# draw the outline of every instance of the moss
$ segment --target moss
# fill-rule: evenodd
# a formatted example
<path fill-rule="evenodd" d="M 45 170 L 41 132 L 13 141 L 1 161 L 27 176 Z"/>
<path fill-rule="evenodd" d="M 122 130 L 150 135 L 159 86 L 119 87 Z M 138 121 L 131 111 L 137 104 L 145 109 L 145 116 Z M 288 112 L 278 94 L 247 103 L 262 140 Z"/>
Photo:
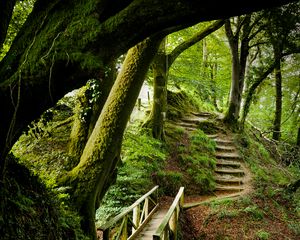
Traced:
<path fill-rule="evenodd" d="M 19 164 L 15 158 L 11 155 L 9 158 L 8 171 L 4 183 L 2 183 L 0 190 L 0 197 L 1 201 L 0 210 L 0 225 L 1 239 L 5 240 L 8 239 L 35 239 L 40 240 L 49 238 L 54 239 L 86 239 L 80 229 L 80 218 L 66 207 L 58 196 L 52 193 L 40 182 L 39 178 L 35 176 L 25 167 Z"/>

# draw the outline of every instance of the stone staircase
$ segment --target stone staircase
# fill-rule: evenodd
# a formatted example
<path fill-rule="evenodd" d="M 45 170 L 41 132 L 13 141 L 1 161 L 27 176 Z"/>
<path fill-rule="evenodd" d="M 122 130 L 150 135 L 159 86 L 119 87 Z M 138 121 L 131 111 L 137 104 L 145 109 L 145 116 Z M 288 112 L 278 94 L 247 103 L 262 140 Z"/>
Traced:
<path fill-rule="evenodd" d="M 234 142 L 230 136 L 223 134 L 216 134 L 207 136 L 216 142 L 216 154 L 217 162 L 215 171 L 216 189 L 217 192 L 225 191 L 228 192 L 241 192 L 245 190 L 245 184 L 249 178 L 249 173 L 245 166 L 245 165 L 236 148 Z"/>
<path fill-rule="evenodd" d="M 220 132 L 216 134 L 206 135 L 210 138 L 216 142 L 216 154 L 217 162 L 214 176 L 217 184 L 216 187 L 216 192 L 217 196 L 220 192 L 221 195 L 228 193 L 228 194 L 235 193 L 245 193 L 249 191 L 251 187 L 250 180 L 251 179 L 250 172 L 247 168 L 243 160 L 236 149 L 235 144 L 232 137 Z M 199 123 L 207 120 L 213 115 L 203 112 L 205 113 L 193 113 L 186 118 L 181 119 L 178 125 L 185 128 L 185 130 L 189 131 L 193 131 L 198 129 Z"/>

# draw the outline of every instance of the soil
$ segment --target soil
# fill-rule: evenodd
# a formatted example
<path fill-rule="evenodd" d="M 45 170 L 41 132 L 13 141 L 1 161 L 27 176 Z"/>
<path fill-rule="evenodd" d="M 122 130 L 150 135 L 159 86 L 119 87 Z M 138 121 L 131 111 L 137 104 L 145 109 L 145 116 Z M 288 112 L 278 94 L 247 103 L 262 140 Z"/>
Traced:
<path fill-rule="evenodd" d="M 243 204 L 241 200 L 234 201 L 232 205 L 228 207 L 220 206 L 217 210 L 211 205 L 203 205 L 183 211 L 184 226 L 188 226 L 183 229 L 183 239 L 197 240 L 200 239 L 234 239 L 238 240 L 243 239 L 272 239 L 276 240 L 291 239 L 295 240 L 300 238 L 300 236 L 293 232 L 289 223 L 297 221 L 297 216 L 290 214 L 284 218 L 285 211 L 277 206 L 272 199 L 262 199 L 254 196 L 251 200 L 263 215 L 255 215 L 255 212 L 251 213 L 246 211 L 247 207 Z"/>

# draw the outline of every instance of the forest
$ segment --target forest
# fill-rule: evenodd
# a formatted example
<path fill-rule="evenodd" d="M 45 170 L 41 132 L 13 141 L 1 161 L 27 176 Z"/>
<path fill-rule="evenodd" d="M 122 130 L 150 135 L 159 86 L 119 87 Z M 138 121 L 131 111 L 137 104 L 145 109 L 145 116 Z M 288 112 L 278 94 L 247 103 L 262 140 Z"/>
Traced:
<path fill-rule="evenodd" d="M 168 239 L 300 239 L 300 2 L 292 0 L 256 1 L 218 1 L 200 2 L 196 0 L 85 0 L 2 0 L 0 10 L 0 239 Z M 153 222 L 155 228 L 148 237 L 142 228 L 146 228 L 161 213 L 160 225 Z"/>

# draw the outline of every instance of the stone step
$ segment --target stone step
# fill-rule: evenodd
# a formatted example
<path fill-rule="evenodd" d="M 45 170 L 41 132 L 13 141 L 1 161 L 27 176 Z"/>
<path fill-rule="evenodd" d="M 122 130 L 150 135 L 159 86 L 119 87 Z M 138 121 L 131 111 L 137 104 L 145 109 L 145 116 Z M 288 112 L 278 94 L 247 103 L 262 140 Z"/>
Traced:
<path fill-rule="evenodd" d="M 207 134 L 207 137 L 213 140 L 217 138 L 218 138 L 218 134 Z"/>
<path fill-rule="evenodd" d="M 217 159 L 226 159 L 224 160 L 233 159 L 239 159 L 239 160 L 241 159 L 240 155 L 234 152 L 232 153 L 228 152 L 230 153 L 226 152 L 216 152 L 216 154 L 215 155 Z"/>
<path fill-rule="evenodd" d="M 182 122 L 191 124 L 198 125 L 200 123 L 199 119 L 195 118 L 196 119 L 190 119 L 186 118 L 188 119 L 182 118 L 184 119 L 181 119 Z"/>
<path fill-rule="evenodd" d="M 243 182 L 242 178 L 233 177 L 231 176 L 230 178 L 221 176 L 216 176 L 218 177 L 215 177 L 216 184 L 217 183 L 221 185 L 242 185 L 243 183 Z"/>
<path fill-rule="evenodd" d="M 240 169 L 228 168 L 219 168 L 217 167 L 214 171 L 216 172 L 214 173 L 233 175 L 237 176 L 236 175 L 240 176 L 245 175 L 244 171 Z"/>
<path fill-rule="evenodd" d="M 196 112 L 198 113 L 192 112 L 191 114 L 195 115 L 193 116 L 204 117 L 208 117 L 212 116 L 212 114 L 208 112 Z"/>
<path fill-rule="evenodd" d="M 227 145 L 223 146 L 225 145 L 217 145 L 216 148 L 216 150 L 220 151 L 231 152 L 236 151 L 236 148 L 233 146 L 229 145 L 225 146 Z"/>
<path fill-rule="evenodd" d="M 218 147 L 219 146 L 234 146 L 234 144 L 233 140 L 223 139 L 219 138 L 215 138 L 217 139 L 214 139 Z"/>
<path fill-rule="evenodd" d="M 231 186 L 217 185 L 215 190 L 218 191 L 243 191 L 244 189 L 243 187 L 239 186 Z"/>
<path fill-rule="evenodd" d="M 227 167 L 240 168 L 241 166 L 241 164 L 239 162 L 226 160 L 221 160 L 219 159 L 216 164 L 218 166 L 223 167 Z"/>
<path fill-rule="evenodd" d="M 195 130 L 199 127 L 195 124 L 184 122 L 179 122 L 178 125 L 182 127 L 189 128 L 191 128 Z"/>

